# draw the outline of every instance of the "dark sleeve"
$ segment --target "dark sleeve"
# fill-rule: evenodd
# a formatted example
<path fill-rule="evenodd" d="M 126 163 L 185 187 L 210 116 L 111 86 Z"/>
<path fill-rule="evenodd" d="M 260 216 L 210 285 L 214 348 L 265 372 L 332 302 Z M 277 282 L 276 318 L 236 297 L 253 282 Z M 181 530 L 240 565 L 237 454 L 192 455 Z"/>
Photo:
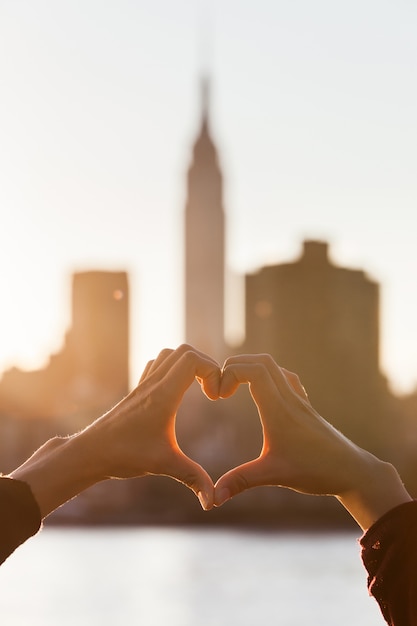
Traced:
<path fill-rule="evenodd" d="M 368 591 L 377 601 L 387 623 L 392 626 L 412 626 L 417 625 L 417 501 L 413 501 L 402 504 L 388 512 L 375 523 L 364 535 L 360 541 L 362 558 L 363 562 L 368 573 Z"/>
<path fill-rule="evenodd" d="M 0 564 L 21 544 L 33 535 L 37 533 L 41 525 L 41 514 L 37 503 L 28 484 L 18 480 L 4 477 L 0 477 Z"/>

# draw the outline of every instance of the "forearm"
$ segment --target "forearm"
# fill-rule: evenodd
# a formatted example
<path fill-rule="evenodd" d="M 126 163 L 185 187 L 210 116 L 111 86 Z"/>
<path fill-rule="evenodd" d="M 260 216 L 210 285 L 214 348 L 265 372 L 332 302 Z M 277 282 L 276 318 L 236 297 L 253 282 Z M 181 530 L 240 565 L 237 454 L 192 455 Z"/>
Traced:
<path fill-rule="evenodd" d="M 67 438 L 54 438 L 48 441 L 39 449 L 23 464 L 11 473 L 10 477 L 26 482 L 30 487 L 40 509 L 42 518 L 81 492 L 104 478 L 92 455 L 93 446 L 88 431 L 84 431 L 80 433 Z"/>
<path fill-rule="evenodd" d="M 337 496 L 338 499 L 365 532 L 368 529 L 388 511 L 401 504 L 412 500 L 403 483 L 396 469 L 391 464 L 384 462 L 363 450 L 363 455 L 359 462 L 363 464 L 363 477 L 355 487 Z"/>

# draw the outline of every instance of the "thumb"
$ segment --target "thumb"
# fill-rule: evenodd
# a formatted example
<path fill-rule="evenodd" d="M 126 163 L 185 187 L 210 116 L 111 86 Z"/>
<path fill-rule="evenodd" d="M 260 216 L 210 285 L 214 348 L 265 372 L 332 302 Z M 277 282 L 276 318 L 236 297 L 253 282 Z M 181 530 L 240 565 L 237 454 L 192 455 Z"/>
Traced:
<path fill-rule="evenodd" d="M 201 505 L 204 510 L 208 510 L 212 508 L 214 503 L 214 485 L 212 479 L 202 466 L 189 458 L 183 452 L 179 451 L 175 456 L 168 475 L 182 483 L 194 492 L 199 500 Z"/>
<path fill-rule="evenodd" d="M 250 488 L 264 484 L 262 478 L 261 463 L 261 459 L 256 459 L 236 467 L 229 471 L 219 478 L 215 485 L 214 492 L 214 506 L 220 506 L 234 496 Z"/>

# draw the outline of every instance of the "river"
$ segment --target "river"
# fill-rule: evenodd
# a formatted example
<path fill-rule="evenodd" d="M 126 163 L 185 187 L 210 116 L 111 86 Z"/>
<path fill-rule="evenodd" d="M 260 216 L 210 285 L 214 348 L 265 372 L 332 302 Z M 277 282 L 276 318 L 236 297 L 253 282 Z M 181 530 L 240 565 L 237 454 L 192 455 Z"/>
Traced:
<path fill-rule="evenodd" d="M 374 600 L 367 595 L 366 573 L 361 562 L 356 534 L 352 532 L 326 533 L 257 532 L 239 530 L 178 527 L 142 527 L 90 529 L 47 527 L 18 549 L 0 568 L 0 608 L 3 625 L 8 626 L 268 626 L 380 626 L 385 623 Z"/>

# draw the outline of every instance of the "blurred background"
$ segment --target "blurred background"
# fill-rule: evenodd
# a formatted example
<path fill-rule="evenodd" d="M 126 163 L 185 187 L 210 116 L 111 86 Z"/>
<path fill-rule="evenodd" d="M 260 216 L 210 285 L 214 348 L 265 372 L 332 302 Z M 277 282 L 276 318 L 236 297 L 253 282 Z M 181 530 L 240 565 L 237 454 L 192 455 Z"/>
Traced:
<path fill-rule="evenodd" d="M 0 292 L 2 296 L 0 320 L 0 471 L 7 472 L 51 434 L 73 432 L 116 402 L 135 384 L 146 362 L 161 350 L 187 340 L 221 361 L 230 353 L 268 351 L 282 365 L 298 372 L 320 413 L 354 440 L 397 464 L 411 492 L 416 490 L 415 465 L 417 354 L 417 304 L 415 227 L 417 144 L 416 110 L 417 8 L 408 1 L 315 2 L 150 0 L 98 1 L 4 0 L 0 1 L 0 137 Z M 49 523 L 193 523 L 266 525 L 274 527 L 346 527 L 351 522 L 337 504 L 276 489 L 253 490 L 208 516 L 199 511 L 191 493 L 167 478 L 100 486 L 59 510 Z M 258 421 L 245 388 L 222 406 L 210 404 L 192 387 L 177 420 L 180 444 L 216 477 L 226 469 L 257 454 L 261 444 Z"/>

